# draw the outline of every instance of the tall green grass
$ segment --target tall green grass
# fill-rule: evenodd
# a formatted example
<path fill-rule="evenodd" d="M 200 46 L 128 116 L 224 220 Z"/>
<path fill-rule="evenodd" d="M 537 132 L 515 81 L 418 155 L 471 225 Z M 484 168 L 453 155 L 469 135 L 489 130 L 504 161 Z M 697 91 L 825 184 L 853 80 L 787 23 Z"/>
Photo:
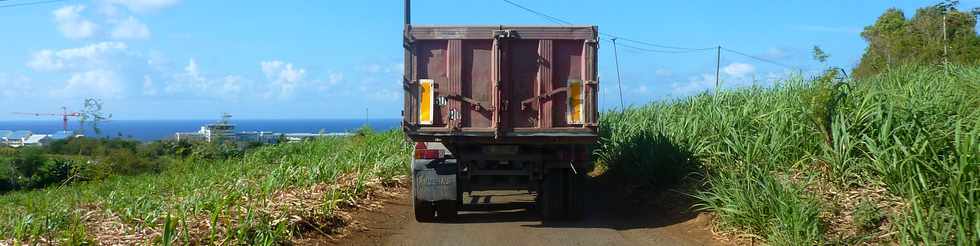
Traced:
<path fill-rule="evenodd" d="M 83 239 L 92 239 L 80 218 L 86 216 L 84 208 L 96 208 L 119 217 L 120 221 L 133 228 L 148 228 L 161 232 L 158 243 L 211 243 L 274 244 L 286 241 L 302 230 L 285 219 L 261 210 L 257 202 L 273 199 L 277 192 L 333 182 L 341 174 L 355 174 L 358 186 L 373 178 L 387 179 L 406 174 L 410 148 L 399 131 L 390 131 L 381 133 L 369 133 L 347 138 L 324 138 L 313 141 L 263 147 L 241 157 L 221 161 L 201 162 L 189 158 L 158 174 L 134 176 L 119 176 L 100 181 L 26 192 L 16 192 L 0 196 L 0 237 L 24 242 L 53 239 L 63 243 L 69 243 Z M 209 223 L 223 224 L 210 230 L 211 238 L 195 239 L 188 236 L 195 225 L 188 225 L 201 218 L 208 218 Z M 363 189 L 356 188 L 331 191 L 332 196 L 322 199 L 355 198 Z M 333 208 L 326 205 L 319 214 L 327 217 Z"/>
<path fill-rule="evenodd" d="M 895 205 L 898 211 L 887 215 L 896 233 L 873 232 L 889 241 L 911 244 L 948 244 L 975 245 L 980 243 L 980 130 L 980 67 L 958 67 L 947 73 L 934 67 L 903 67 L 865 80 L 837 82 L 829 76 L 806 79 L 799 77 L 788 79 L 768 88 L 754 87 L 704 94 L 669 102 L 660 102 L 619 112 L 607 112 L 602 119 L 602 141 L 596 151 L 598 162 L 613 171 L 632 175 L 656 185 L 670 185 L 694 174 L 704 182 L 703 190 L 693 194 L 701 200 L 698 208 L 716 213 L 723 227 L 756 235 L 778 245 L 802 245 L 861 242 L 867 238 L 835 238 L 827 234 L 827 223 L 820 213 L 840 213 L 833 210 L 838 204 L 829 204 L 811 189 L 828 185 L 843 191 L 861 191 L 871 187 L 885 187 L 888 194 L 874 194 L 900 197 L 902 202 Z M 847 203 L 853 201 L 828 201 L 832 203 Z"/>

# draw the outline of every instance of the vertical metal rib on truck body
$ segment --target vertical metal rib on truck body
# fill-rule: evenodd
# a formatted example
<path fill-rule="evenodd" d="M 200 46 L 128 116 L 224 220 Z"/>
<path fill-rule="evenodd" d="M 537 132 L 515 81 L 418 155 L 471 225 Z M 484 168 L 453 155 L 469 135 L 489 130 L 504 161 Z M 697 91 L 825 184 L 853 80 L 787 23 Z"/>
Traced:
<path fill-rule="evenodd" d="M 408 136 L 416 141 L 480 141 L 490 143 L 513 143 L 545 141 L 591 143 L 596 139 L 598 121 L 597 98 L 598 88 L 596 62 L 598 32 L 595 26 L 407 26 L 404 39 L 405 55 L 405 99 L 403 115 L 403 127 Z"/>

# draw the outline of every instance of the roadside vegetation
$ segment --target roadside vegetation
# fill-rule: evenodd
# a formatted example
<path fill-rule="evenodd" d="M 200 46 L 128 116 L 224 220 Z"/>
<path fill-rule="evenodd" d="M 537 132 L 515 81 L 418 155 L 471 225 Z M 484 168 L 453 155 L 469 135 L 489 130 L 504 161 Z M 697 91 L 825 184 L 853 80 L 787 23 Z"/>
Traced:
<path fill-rule="evenodd" d="M 397 182 L 397 178 L 405 174 L 411 145 L 406 143 L 401 132 L 395 131 L 377 133 L 364 129 L 354 137 L 316 139 L 312 141 L 264 146 L 239 154 L 222 155 L 223 151 L 212 151 L 204 147 L 168 153 L 183 153 L 187 155 L 167 155 L 171 160 L 151 172 L 123 175 L 108 175 L 99 180 L 79 181 L 69 185 L 56 185 L 37 190 L 10 192 L 0 197 L 0 238 L 7 239 L 1 243 L 53 243 L 75 245 L 95 242 L 113 244 L 260 244 L 265 245 L 286 243 L 300 235 L 310 233 L 329 236 L 346 221 L 342 211 L 360 203 L 369 190 Z"/>
<path fill-rule="evenodd" d="M 600 167 L 661 189 L 697 186 L 685 191 L 701 201 L 695 208 L 712 212 L 722 230 L 747 240 L 779 245 L 856 244 L 951 245 L 980 245 L 980 113 L 980 38 L 975 31 L 977 10 L 968 13 L 957 9 L 958 1 L 945 1 L 919 9 L 909 20 L 899 9 L 889 9 L 860 34 L 869 44 L 851 78 L 827 64 L 828 53 L 814 46 L 814 58 L 829 68 L 821 75 L 813 78 L 797 77 L 781 81 L 770 87 L 754 87 L 708 93 L 668 102 L 659 102 L 618 112 L 607 112 L 602 119 L 602 140 L 595 153 Z"/>
<path fill-rule="evenodd" d="M 64 185 L 74 182 L 103 180 L 113 176 L 159 173 L 180 160 L 188 158 L 204 161 L 225 159 L 240 156 L 244 153 L 261 145 L 257 144 L 237 144 L 226 142 L 215 144 L 200 142 L 165 140 L 142 143 L 135 140 L 119 138 L 98 138 L 80 137 L 54 141 L 42 147 L 0 148 L 0 194 L 11 191 L 43 188 L 51 186 Z"/>
<path fill-rule="evenodd" d="M 860 80 L 836 79 L 839 75 L 832 70 L 823 76 L 811 79 L 797 78 L 781 81 L 771 88 L 754 87 L 703 94 L 671 102 L 660 102 L 619 112 L 607 112 L 602 119 L 603 138 L 596 151 L 598 162 L 613 172 L 619 172 L 659 187 L 669 187 L 685 180 L 700 183 L 700 190 L 691 193 L 701 201 L 696 208 L 714 213 L 722 229 L 777 245 L 849 244 L 863 243 L 940 244 L 977 245 L 980 241 L 980 157 L 980 87 L 980 67 L 953 67 L 947 72 L 936 66 L 905 66 Z"/>

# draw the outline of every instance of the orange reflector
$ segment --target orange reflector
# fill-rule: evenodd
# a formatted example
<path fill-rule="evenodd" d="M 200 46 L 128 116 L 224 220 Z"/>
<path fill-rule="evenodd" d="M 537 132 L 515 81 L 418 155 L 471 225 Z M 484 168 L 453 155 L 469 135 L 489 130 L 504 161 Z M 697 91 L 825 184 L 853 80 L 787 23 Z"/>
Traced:
<path fill-rule="evenodd" d="M 429 125 L 433 124 L 433 119 L 434 111 L 433 113 L 434 94 L 433 87 L 434 81 L 431 79 L 420 79 L 419 82 L 419 124 Z"/>
<path fill-rule="evenodd" d="M 584 104 L 583 97 L 584 99 L 583 80 L 570 80 L 568 82 L 567 113 L 567 122 L 570 124 L 582 124 L 584 119 L 583 110 Z"/>

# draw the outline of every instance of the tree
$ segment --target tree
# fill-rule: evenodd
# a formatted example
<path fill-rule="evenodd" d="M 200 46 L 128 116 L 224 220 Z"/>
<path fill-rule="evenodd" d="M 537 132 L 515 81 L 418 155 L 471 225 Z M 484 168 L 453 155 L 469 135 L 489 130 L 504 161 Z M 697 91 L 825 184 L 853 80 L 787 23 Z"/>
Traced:
<path fill-rule="evenodd" d="M 102 112 L 103 107 L 103 103 L 101 99 L 93 98 L 87 98 L 84 102 L 84 108 L 81 113 L 80 120 L 81 129 L 84 131 L 86 123 L 90 125 L 93 131 L 97 135 L 101 135 L 101 130 L 98 125 L 103 121 L 111 119 L 112 115 L 110 114 L 106 114 Z"/>
<path fill-rule="evenodd" d="M 854 77 L 865 77 L 873 75 L 892 67 L 904 64 L 914 64 L 937 65 L 943 64 L 947 59 L 950 64 L 965 64 L 970 65 L 980 63 L 980 39 L 977 35 L 975 28 L 976 24 L 976 15 L 972 13 L 962 12 L 956 9 L 958 1 L 946 1 L 939 4 L 918 9 L 912 19 L 907 19 L 902 11 L 894 8 L 885 11 L 874 24 L 865 28 L 861 35 L 868 43 L 867 47 L 858 66 L 853 70 Z"/>
<path fill-rule="evenodd" d="M 826 66 L 827 66 L 827 59 L 829 58 L 829 54 L 823 51 L 820 47 L 815 45 L 813 48 L 813 55 L 814 59 Z"/>

